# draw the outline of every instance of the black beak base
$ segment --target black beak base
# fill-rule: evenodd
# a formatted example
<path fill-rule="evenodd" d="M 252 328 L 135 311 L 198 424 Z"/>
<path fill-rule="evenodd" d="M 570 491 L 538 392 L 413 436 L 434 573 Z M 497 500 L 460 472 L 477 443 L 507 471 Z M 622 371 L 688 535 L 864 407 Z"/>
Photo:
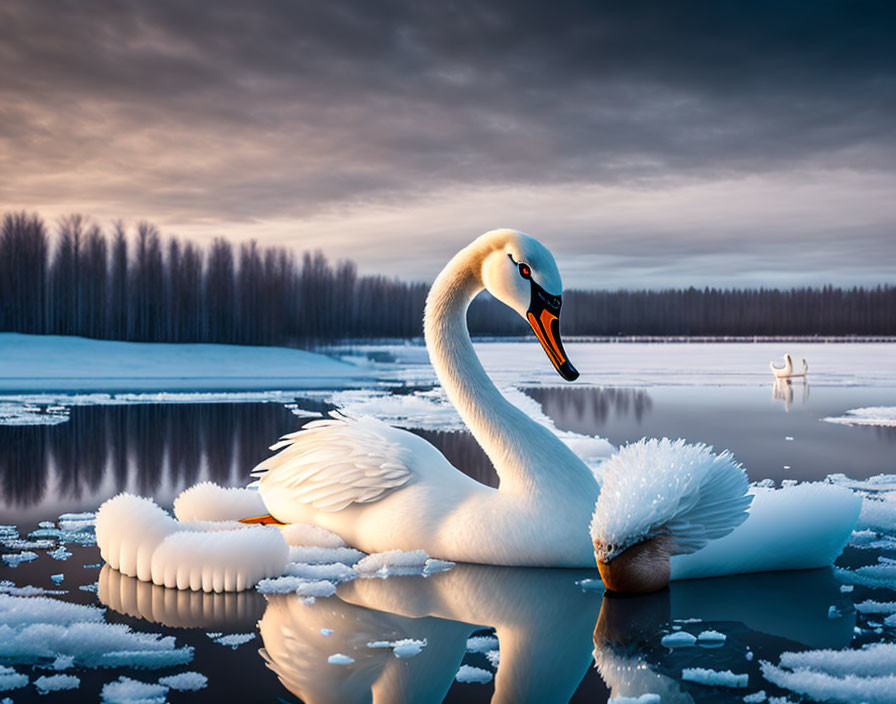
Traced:
<path fill-rule="evenodd" d="M 563 378 L 568 381 L 573 381 L 577 379 L 579 374 L 569 361 L 562 343 L 559 331 L 559 316 L 562 302 L 561 297 L 549 294 L 536 283 L 531 281 L 532 293 L 527 316 L 528 320 L 554 367 Z"/>

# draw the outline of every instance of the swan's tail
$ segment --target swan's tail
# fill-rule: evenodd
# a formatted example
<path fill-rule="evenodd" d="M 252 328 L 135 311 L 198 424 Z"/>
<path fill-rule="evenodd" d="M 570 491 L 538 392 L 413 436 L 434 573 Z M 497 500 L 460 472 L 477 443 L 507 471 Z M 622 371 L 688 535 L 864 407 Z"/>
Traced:
<path fill-rule="evenodd" d="M 125 493 L 105 502 L 97 512 L 96 535 L 102 558 L 113 568 L 127 575 L 168 587 L 210 592 L 241 591 L 252 587 L 261 579 L 282 574 L 287 562 L 289 547 L 278 529 L 263 525 L 245 525 L 233 520 L 218 522 L 178 522 L 150 500 Z M 241 496 L 236 500 L 245 502 L 247 497 Z"/>
<path fill-rule="evenodd" d="M 704 444 L 688 444 L 682 439 L 674 441 L 665 438 L 640 441 L 624 447 L 603 464 L 603 483 L 591 524 L 591 533 L 598 561 L 608 562 L 636 544 L 663 536 L 664 551 L 671 555 L 694 552 L 711 540 L 724 536 L 745 520 L 752 497 L 747 494 L 748 480 L 744 469 L 727 451 L 717 454 Z"/>

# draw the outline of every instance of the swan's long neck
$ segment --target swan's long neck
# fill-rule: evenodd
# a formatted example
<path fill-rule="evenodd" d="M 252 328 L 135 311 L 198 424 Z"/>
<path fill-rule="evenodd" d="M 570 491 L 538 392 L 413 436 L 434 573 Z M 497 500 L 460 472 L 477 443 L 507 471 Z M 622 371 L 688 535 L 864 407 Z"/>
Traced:
<path fill-rule="evenodd" d="M 552 432 L 532 419 L 504 398 L 487 375 L 474 351 L 467 326 L 466 315 L 470 302 L 484 288 L 481 275 L 481 260 L 487 253 L 474 243 L 456 255 L 436 279 L 427 298 L 424 325 L 426 343 L 432 364 L 447 395 L 474 436 L 492 462 L 499 476 L 501 491 L 536 499 L 553 496 L 565 490 L 576 492 L 595 480 L 587 466 Z"/>

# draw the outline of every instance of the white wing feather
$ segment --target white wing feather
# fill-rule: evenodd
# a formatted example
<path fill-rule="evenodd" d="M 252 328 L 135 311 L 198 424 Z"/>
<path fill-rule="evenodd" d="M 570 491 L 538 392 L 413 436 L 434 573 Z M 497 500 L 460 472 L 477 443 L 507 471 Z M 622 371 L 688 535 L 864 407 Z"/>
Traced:
<path fill-rule="evenodd" d="M 280 451 L 253 468 L 252 475 L 259 478 L 258 485 L 263 497 L 266 492 L 281 492 L 289 496 L 291 501 L 302 503 L 322 511 L 336 512 L 354 503 L 367 503 L 376 501 L 412 480 L 411 450 L 395 440 L 395 429 L 373 418 L 350 418 L 331 412 L 332 419 L 312 421 L 296 432 L 286 435 L 269 449 Z"/>
<path fill-rule="evenodd" d="M 709 542 L 729 533 L 746 519 L 752 496 L 747 494 L 748 480 L 744 469 L 727 451 L 714 455 L 711 447 L 701 444 L 691 445 L 680 439 L 675 441 L 665 438 L 638 441 L 623 448 L 602 465 L 603 483 L 591 525 L 592 538 L 608 559 L 638 542 L 661 533 L 668 533 L 672 538 L 672 554 L 694 553 Z"/>

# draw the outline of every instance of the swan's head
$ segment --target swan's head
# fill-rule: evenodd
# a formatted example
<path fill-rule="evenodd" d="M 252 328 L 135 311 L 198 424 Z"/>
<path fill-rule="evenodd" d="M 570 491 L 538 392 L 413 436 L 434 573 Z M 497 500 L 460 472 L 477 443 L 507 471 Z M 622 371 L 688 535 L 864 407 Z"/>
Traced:
<path fill-rule="evenodd" d="M 482 259 L 482 278 L 485 288 L 496 298 L 514 310 L 530 324 L 553 365 L 564 379 L 572 382 L 580 375 L 569 361 L 563 346 L 559 330 L 559 322 L 562 299 L 562 281 L 554 258 L 550 251 L 536 239 L 514 230 L 496 230 L 482 237 L 494 246 Z"/>

